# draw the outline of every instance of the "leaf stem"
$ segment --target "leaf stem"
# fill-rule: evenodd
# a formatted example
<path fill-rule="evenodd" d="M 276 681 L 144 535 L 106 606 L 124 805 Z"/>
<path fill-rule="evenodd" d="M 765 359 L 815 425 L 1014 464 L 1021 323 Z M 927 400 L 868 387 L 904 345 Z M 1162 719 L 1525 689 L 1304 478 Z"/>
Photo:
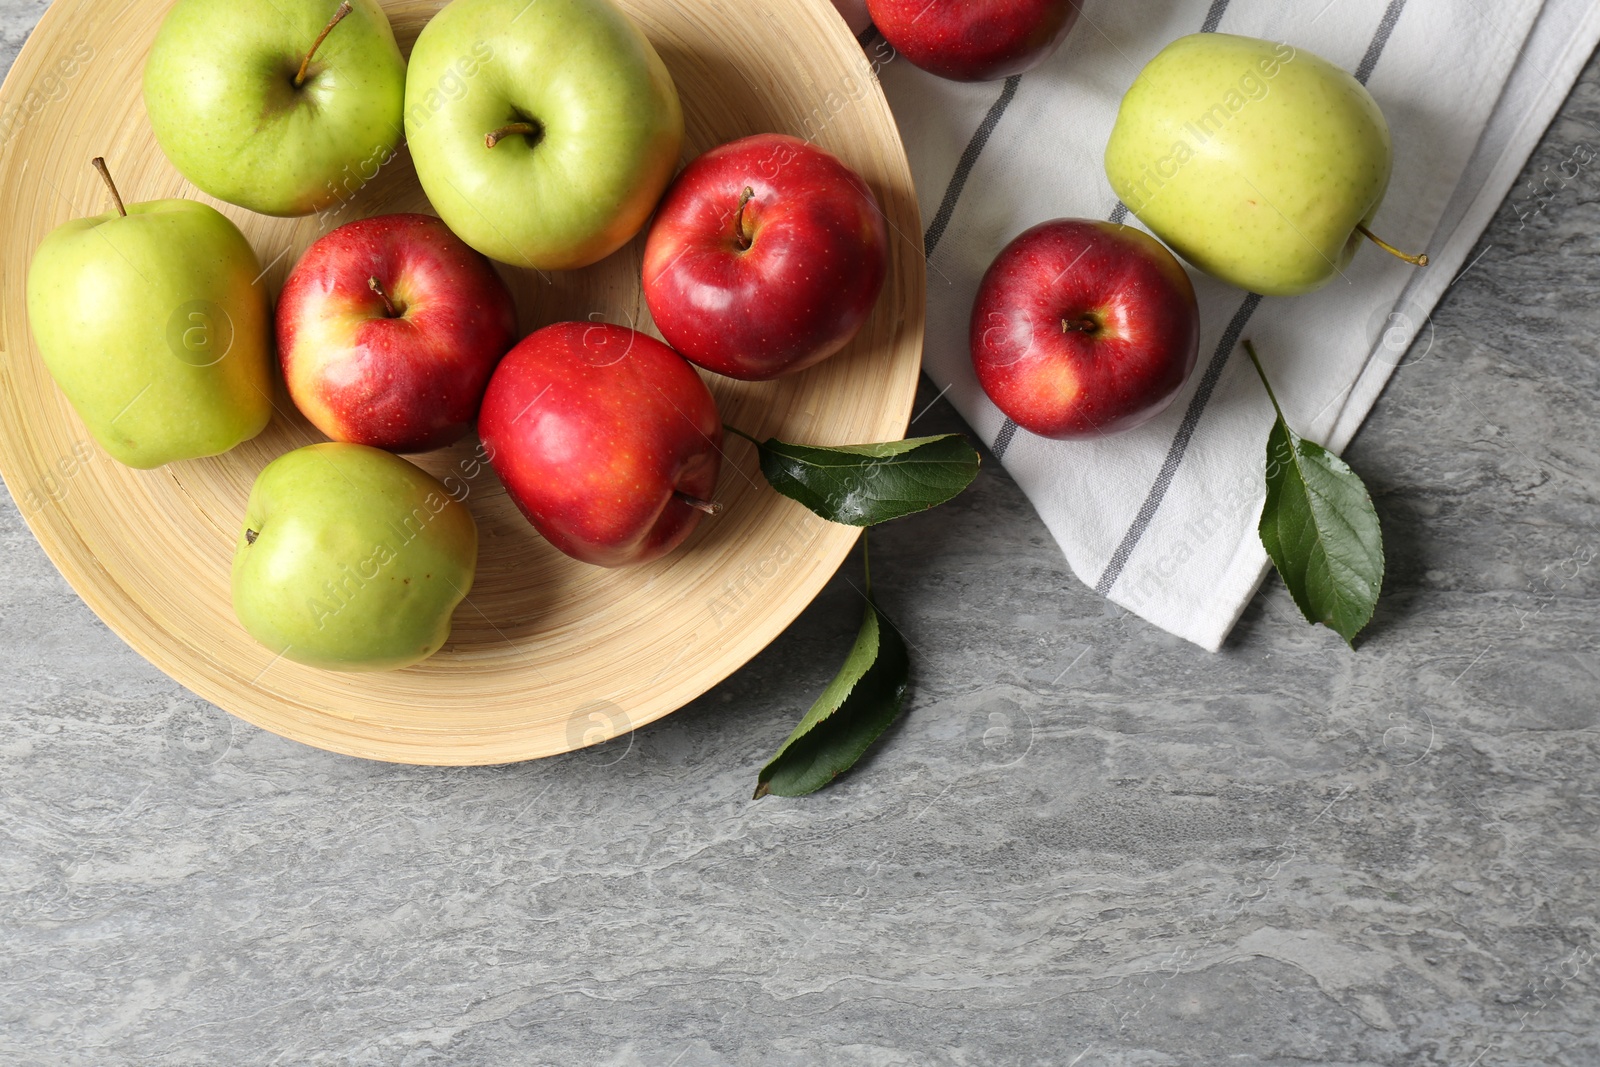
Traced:
<path fill-rule="evenodd" d="M 863 527 L 862 539 L 865 595 L 871 605 L 872 588 L 870 570 L 869 539 L 869 531 Z"/>
<path fill-rule="evenodd" d="M 1279 419 L 1287 423 L 1280 406 L 1270 385 L 1251 340 L 1247 339 L 1243 341 L 1243 346 L 1254 366 Z"/>
<path fill-rule="evenodd" d="M 312 45 L 304 58 L 293 83 L 296 89 L 301 88 L 306 78 L 310 64 L 317 51 L 335 27 L 348 15 L 352 12 L 352 5 L 348 0 L 344 0 L 335 12 L 332 18 Z"/>
<path fill-rule="evenodd" d="M 730 424 L 724 423 L 724 429 L 750 442 L 759 446 L 760 442 L 752 436 L 737 428 Z"/>

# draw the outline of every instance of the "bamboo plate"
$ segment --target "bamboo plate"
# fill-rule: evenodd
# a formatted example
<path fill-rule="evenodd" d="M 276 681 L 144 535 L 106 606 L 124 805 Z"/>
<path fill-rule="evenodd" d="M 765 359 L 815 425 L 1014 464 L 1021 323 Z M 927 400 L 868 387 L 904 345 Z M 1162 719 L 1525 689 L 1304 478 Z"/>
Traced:
<path fill-rule="evenodd" d="M 252 241 L 276 293 L 300 253 L 323 232 L 358 217 L 428 207 L 404 153 L 328 218 L 275 220 L 206 199 L 176 173 L 155 144 L 139 93 L 143 60 L 170 0 L 55 0 L 0 89 L 0 191 L 4 226 L 0 308 L 0 474 L 44 549 L 87 604 L 132 647 L 193 692 L 260 727 L 321 748 L 369 758 L 420 764 L 492 764 L 542 757 L 592 744 L 670 713 L 716 684 L 772 641 L 806 606 L 846 557 L 858 531 L 825 522 L 764 486 L 750 445 L 730 437 L 718 494 L 727 509 L 669 557 L 644 567 L 610 572 L 571 561 L 543 542 L 514 508 L 471 440 L 417 460 L 465 492 L 482 534 L 478 579 L 444 650 L 418 667 L 378 676 L 323 672 L 274 658 L 235 621 L 228 596 L 231 554 L 250 485 L 270 459 L 321 436 L 295 412 L 280 385 L 275 419 L 265 434 L 224 456 L 135 472 L 101 454 L 46 372 L 29 338 L 24 297 L 26 265 L 45 234 L 67 219 L 110 209 L 89 159 L 104 154 L 129 202 L 188 195 L 219 206 Z M 898 438 L 907 426 L 918 374 L 924 305 L 919 219 L 909 170 L 893 119 L 862 53 L 826 0 L 621 0 L 657 47 L 678 83 L 687 124 L 686 159 L 726 140 L 768 130 L 809 137 L 856 168 L 875 190 L 891 226 L 890 278 L 872 320 L 846 352 L 787 381 L 749 384 L 708 376 L 725 420 L 752 434 L 827 445 Z M 639 288 L 642 238 L 593 268 L 548 277 L 506 269 L 526 332 L 554 320 L 592 318 L 651 329 Z M 406 53 L 440 1 L 392 0 L 385 5 Z"/>

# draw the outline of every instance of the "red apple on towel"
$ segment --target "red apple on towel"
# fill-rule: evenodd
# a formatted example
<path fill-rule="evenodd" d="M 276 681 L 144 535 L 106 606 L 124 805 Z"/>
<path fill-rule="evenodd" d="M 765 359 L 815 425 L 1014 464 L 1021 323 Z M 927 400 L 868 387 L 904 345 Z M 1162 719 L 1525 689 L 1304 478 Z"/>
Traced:
<path fill-rule="evenodd" d="M 1150 419 L 1170 404 L 1195 366 L 1200 318 L 1193 287 L 1184 269 L 1162 243 L 1132 227 L 1091 220 L 1059 219 L 1033 226 L 1005 247 L 981 280 L 970 325 L 971 352 L 979 383 L 1001 411 L 1026 430 L 1050 438 L 1088 437 L 1127 429 Z"/>
<path fill-rule="evenodd" d="M 1080 13 L 1078 0 L 866 0 L 873 21 L 888 42 L 914 65 L 940 76 L 961 81 L 995 80 L 1022 72 L 1049 58 L 1070 31 Z"/>
<path fill-rule="evenodd" d="M 309 420 L 332 439 L 401 452 L 421 452 L 449 445 L 472 426 L 483 392 L 496 363 L 516 341 L 516 314 L 510 293 L 487 259 L 460 240 L 437 218 L 416 213 L 373 217 L 340 227 L 314 243 L 291 272 L 279 301 L 277 320 L 279 355 L 290 396 Z"/>
<path fill-rule="evenodd" d="M 712 501 L 721 460 L 722 427 L 714 399 L 692 366 L 660 341 L 621 326 L 568 321 L 543 328 L 523 340 L 503 360 L 488 385 L 478 427 L 491 463 L 515 503 L 544 537 L 566 554 L 589 563 L 610 567 L 647 561 L 668 553 L 690 535 L 704 513 L 717 510 Z"/>
<path fill-rule="evenodd" d="M 643 268 L 644 293 L 656 325 L 667 342 L 687 359 L 707 369 L 743 380 L 767 380 L 812 366 L 844 348 L 869 317 L 885 281 L 888 259 L 887 223 L 868 185 L 834 156 L 795 137 L 763 133 L 710 150 L 689 164 L 666 194 L 647 238 Z"/>

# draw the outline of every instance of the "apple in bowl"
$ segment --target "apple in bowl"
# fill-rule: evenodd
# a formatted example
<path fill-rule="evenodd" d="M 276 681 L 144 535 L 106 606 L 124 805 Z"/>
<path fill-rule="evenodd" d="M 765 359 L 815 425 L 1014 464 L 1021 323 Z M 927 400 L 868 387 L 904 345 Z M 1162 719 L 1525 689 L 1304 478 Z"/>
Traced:
<path fill-rule="evenodd" d="M 348 176 L 375 169 L 392 159 L 403 135 L 402 112 L 407 68 L 382 5 L 376 0 L 180 0 L 167 13 L 146 60 L 142 91 L 152 130 L 169 160 L 184 176 L 208 194 L 258 213 L 298 217 L 323 210 L 348 194 Z"/>
<path fill-rule="evenodd" d="M 360 220 L 338 228 L 313 244 L 292 270 L 280 298 L 277 316 L 279 357 L 289 394 L 303 414 L 331 439 L 405 453 L 424 452 L 454 443 L 472 427 L 493 368 L 516 341 L 516 313 L 511 294 L 488 260 L 461 241 L 436 217 L 418 214 L 395 214 Z"/>
<path fill-rule="evenodd" d="M 979 383 L 996 406 L 1019 426 L 1043 437 L 1062 439 L 1096 436 L 1132 428 L 1156 416 L 1172 402 L 1192 371 L 1198 354 L 1199 312 L 1193 285 L 1183 267 L 1161 243 L 1134 227 L 1092 220 L 1056 219 L 1027 229 L 1003 249 L 981 280 L 969 327 L 971 355 Z"/>
<path fill-rule="evenodd" d="M 471 246 L 501 262 L 536 270 L 576 269 L 594 263 L 628 242 L 644 225 L 676 169 L 684 130 L 680 102 L 670 73 L 641 29 L 612 0 L 452 0 L 426 24 L 411 54 L 406 87 L 405 131 L 420 185 L 442 219 Z"/>
<path fill-rule="evenodd" d="M 722 427 L 715 401 L 692 365 L 656 339 L 621 326 L 589 322 L 564 322 L 545 327 L 521 341 L 498 366 L 484 399 L 478 427 L 489 461 L 519 509 L 548 541 L 572 558 L 607 567 L 650 561 L 668 553 L 690 535 L 704 514 L 718 510 L 711 502 L 720 468 Z"/>
<path fill-rule="evenodd" d="M 471 589 L 477 566 L 478 530 L 469 510 L 436 479 L 404 459 L 381 450 L 338 442 L 322 442 L 287 452 L 262 469 L 249 494 L 231 573 L 232 601 L 236 615 L 248 633 L 278 656 L 316 668 L 346 671 L 385 671 L 408 667 L 434 654 L 448 640 L 453 612 Z"/>
<path fill-rule="evenodd" d="M 97 216 L 69 220 L 50 233 L 35 251 L 24 282 L 28 323 L 43 362 L 96 442 L 118 462 L 148 470 L 170 462 L 219 455 L 262 432 L 271 418 L 271 317 L 269 296 L 255 251 L 241 231 L 215 208 L 190 199 L 170 199 L 125 205 L 103 158 L 94 159 L 116 209 Z"/>
<path fill-rule="evenodd" d="M 884 284 L 889 257 L 887 223 L 867 183 L 834 156 L 796 137 L 765 133 L 722 145 L 690 162 L 664 197 L 647 239 L 643 268 L 643 291 L 658 330 L 676 351 L 703 368 L 742 380 L 767 380 L 808 368 L 844 348 L 869 318 Z"/>

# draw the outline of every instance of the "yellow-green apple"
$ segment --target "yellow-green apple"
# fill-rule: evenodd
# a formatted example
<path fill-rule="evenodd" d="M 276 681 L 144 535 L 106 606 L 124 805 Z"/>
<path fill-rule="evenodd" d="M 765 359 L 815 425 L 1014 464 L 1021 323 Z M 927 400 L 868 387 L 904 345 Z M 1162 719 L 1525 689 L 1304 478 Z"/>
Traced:
<path fill-rule="evenodd" d="M 1409 262 L 1425 266 L 1427 256 L 1406 256 L 1373 236 L 1368 228 L 1385 194 L 1393 161 L 1389 130 L 1381 110 L 1367 89 L 1346 71 L 1309 52 L 1282 43 L 1207 32 L 1175 40 L 1147 64 L 1124 97 L 1105 154 L 1105 168 L 1115 193 L 1144 224 L 1194 266 L 1230 284 L 1263 295 L 1295 295 L 1319 288 L 1345 269 L 1365 236 Z"/>
<path fill-rule="evenodd" d="M 568 322 L 547 326 L 526 338 L 501 361 L 486 391 L 478 429 L 490 461 L 517 506 L 544 537 L 564 553 L 590 564 L 615 566 L 652 560 L 672 550 L 692 532 L 703 514 L 716 512 L 711 502 L 720 468 L 722 429 L 714 399 L 692 366 L 666 345 L 642 333 L 611 324 Z"/>
<path fill-rule="evenodd" d="M 396 214 L 369 218 L 344 225 L 316 241 L 293 269 L 280 296 L 277 311 L 278 352 L 289 393 L 302 413 L 330 438 L 401 452 L 421 452 L 449 445 L 471 429 L 493 367 L 516 341 L 516 314 L 511 294 L 488 260 L 461 241 L 438 218 L 419 214 Z"/>
<path fill-rule="evenodd" d="M 1057 219 L 1029 228 L 1006 246 L 982 278 L 969 326 L 971 353 L 978 380 L 998 408 L 1020 426 L 1040 436 L 1063 439 L 1107 434 L 1141 424 L 1169 405 L 1195 366 L 1200 318 L 1194 289 L 1181 264 L 1155 239 L 1133 227 L 1091 220 Z"/>
<path fill-rule="evenodd" d="M 872 21 L 890 44 L 914 65 L 940 76 L 961 81 L 997 80 L 1026 70 L 1049 58 L 1069 33 L 1079 14 L 1079 0 L 866 0 Z"/>
<path fill-rule="evenodd" d="M 795 137 L 764 133 L 727 144 L 698 157 L 682 172 L 667 193 L 652 223 L 644 255 L 642 287 L 656 325 L 670 346 L 701 367 L 739 379 L 767 380 L 808 367 L 843 349 L 869 317 L 885 280 L 888 258 L 887 225 L 867 183 L 832 155 Z"/>
<path fill-rule="evenodd" d="M 154 468 L 170 462 L 220 454 L 257 435 L 271 419 L 271 328 L 269 298 L 254 251 L 235 225 L 215 209 L 192 200 L 172 199 L 124 205 L 101 159 L 96 160 L 116 207 L 110 213 L 66 222 L 46 237 L 32 259 L 25 285 L 29 324 L 45 365 L 97 442 L 117 461 L 136 468 Z"/>
<path fill-rule="evenodd" d="M 478 535 L 472 515 L 435 478 L 400 457 L 367 446 L 324 442 L 291 451 L 264 467 L 251 490 L 232 568 L 232 598 L 236 615 L 249 633 L 272 652 L 292 661 L 330 670 L 367 671 L 400 669 L 436 653 L 449 637 L 452 613 L 471 588 L 476 568 Z"/>
<path fill-rule="evenodd" d="M 392 158 L 403 136 L 402 112 L 406 66 L 379 0 L 181 0 L 166 15 L 146 62 L 143 81 L 145 104 L 157 141 L 178 171 L 207 194 L 257 212 L 279 216 L 306 215 L 330 206 Z"/>
<path fill-rule="evenodd" d="M 684 130 L 678 96 L 669 72 L 641 30 L 609 0 L 453 0 L 426 25 L 411 55 L 406 98 L 406 134 L 419 179 L 432 205 L 452 230 L 481 252 L 512 265 L 543 270 L 579 268 L 601 259 L 633 237 L 644 224 L 676 168 Z"/>

